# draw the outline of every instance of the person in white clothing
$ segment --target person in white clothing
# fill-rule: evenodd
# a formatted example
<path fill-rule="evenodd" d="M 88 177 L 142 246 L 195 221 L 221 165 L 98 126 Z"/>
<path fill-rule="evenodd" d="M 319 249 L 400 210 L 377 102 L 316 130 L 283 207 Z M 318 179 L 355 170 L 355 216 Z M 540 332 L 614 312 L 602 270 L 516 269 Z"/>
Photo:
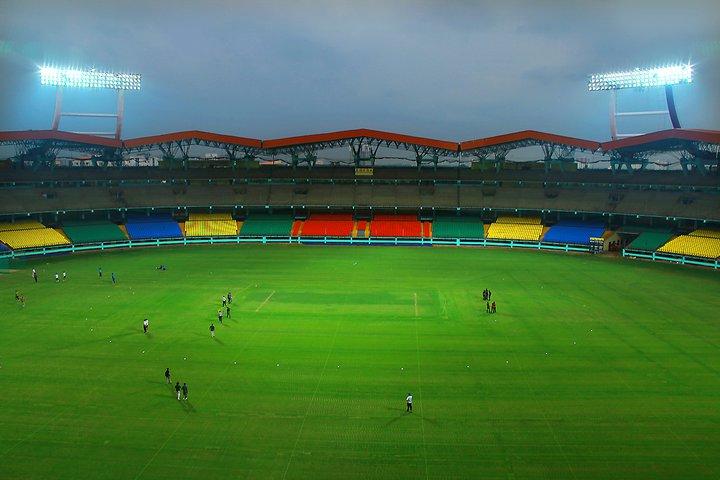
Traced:
<path fill-rule="evenodd" d="M 145 318 L 143 322 L 143 327 L 144 333 L 147 333 L 149 328 L 149 322 L 147 318 Z"/>
<path fill-rule="evenodd" d="M 412 413 L 413 409 L 413 397 L 411 393 L 408 393 L 407 397 L 406 398 L 406 412 Z"/>

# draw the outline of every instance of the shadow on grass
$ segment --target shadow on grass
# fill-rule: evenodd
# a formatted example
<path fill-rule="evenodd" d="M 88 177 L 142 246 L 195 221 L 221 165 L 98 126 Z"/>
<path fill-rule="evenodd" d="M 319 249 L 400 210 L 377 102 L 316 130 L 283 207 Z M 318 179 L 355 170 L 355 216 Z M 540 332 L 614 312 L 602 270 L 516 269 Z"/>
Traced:
<path fill-rule="evenodd" d="M 189 400 L 183 400 L 182 403 L 184 408 L 186 412 L 190 413 L 194 413 L 197 411 Z"/>
<path fill-rule="evenodd" d="M 213 337 L 213 340 L 217 343 L 224 346 L 226 344 L 216 336 L 217 337 Z"/>

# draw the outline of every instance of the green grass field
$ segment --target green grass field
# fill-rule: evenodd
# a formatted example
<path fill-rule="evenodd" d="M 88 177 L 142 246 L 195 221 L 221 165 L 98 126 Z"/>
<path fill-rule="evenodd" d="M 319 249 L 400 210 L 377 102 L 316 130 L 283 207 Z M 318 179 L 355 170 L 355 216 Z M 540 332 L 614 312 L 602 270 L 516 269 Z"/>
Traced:
<path fill-rule="evenodd" d="M 714 271 L 614 259 L 498 249 L 262 246 L 214 247 L 139 250 L 71 256 L 13 264 L 17 270 L 0 276 L 0 479 L 302 479 L 447 478 L 696 479 L 720 477 L 720 276 Z M 208 327 L 215 318 L 222 293 L 234 292 L 232 316 L 211 340 Z M 166 367 L 190 388 L 189 402 L 177 401 L 162 375 Z M 499 313 L 486 315 L 481 294 L 484 287 L 492 289 Z M 408 391 L 415 395 L 415 412 L 406 415 L 404 401 Z M 55 285 L 52 274 L 66 269 L 69 281 Z M 28 298 L 24 309 L 12 299 L 17 288 Z M 142 334 L 141 321 L 150 318 L 150 335 Z M 29 273 L 38 267 L 41 282 L 33 284 Z M 120 284 L 112 286 L 109 272 L 117 273 Z M 168 264 L 168 272 L 154 269 L 160 263 Z"/>

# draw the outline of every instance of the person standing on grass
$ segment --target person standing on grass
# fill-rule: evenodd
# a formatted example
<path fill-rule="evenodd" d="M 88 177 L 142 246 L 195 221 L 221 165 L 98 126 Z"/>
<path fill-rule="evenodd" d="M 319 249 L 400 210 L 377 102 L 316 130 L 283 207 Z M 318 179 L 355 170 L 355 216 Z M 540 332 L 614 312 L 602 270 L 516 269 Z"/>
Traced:
<path fill-rule="evenodd" d="M 228 292 L 227 297 L 228 304 L 232 303 L 232 296 L 231 292 Z"/>
<path fill-rule="evenodd" d="M 103 273 L 102 268 L 103 267 L 98 267 L 98 272 L 99 278 L 102 278 Z"/>
<path fill-rule="evenodd" d="M 486 311 L 487 313 L 491 313 L 491 307 L 490 302 L 486 302 Z"/>
<path fill-rule="evenodd" d="M 60 281 L 59 275 L 56 271 L 54 278 L 55 276 L 55 279 L 56 283 Z"/>
<path fill-rule="evenodd" d="M 165 373 L 165 377 L 168 384 L 171 384 L 171 376 L 170 369 L 168 368 L 166 368 Z"/>
<path fill-rule="evenodd" d="M 491 313 L 496 313 L 496 304 L 494 300 L 491 305 Z"/>
<path fill-rule="evenodd" d="M 187 383 L 183 383 L 182 390 L 184 400 L 187 400 L 188 398 L 188 388 Z"/>
<path fill-rule="evenodd" d="M 215 336 L 215 328 L 214 324 L 211 323 L 209 330 L 210 330 L 211 336 L 212 337 L 214 338 Z"/>
<path fill-rule="evenodd" d="M 111 279 L 113 284 L 116 284 L 116 278 L 114 272 L 111 272 Z"/>
<path fill-rule="evenodd" d="M 413 409 L 413 397 L 411 393 L 408 393 L 407 397 L 406 398 L 406 412 L 412 413 Z"/>
<path fill-rule="evenodd" d="M 224 295 L 221 297 L 222 305 L 222 306 L 226 306 L 227 304 L 227 300 L 225 296 Z"/>
<path fill-rule="evenodd" d="M 148 333 L 149 326 L 149 322 L 147 318 L 145 318 L 143 322 L 143 329 L 144 333 Z"/>
<path fill-rule="evenodd" d="M 219 309 L 218 312 L 218 320 L 221 325 L 223 322 L 223 314 L 222 309 Z"/>
<path fill-rule="evenodd" d="M 67 279 L 67 275 L 66 271 L 63 271 L 62 274 L 62 280 L 65 281 Z"/>
<path fill-rule="evenodd" d="M 226 318 L 228 318 L 228 320 L 231 316 L 231 311 L 229 303 L 226 307 Z"/>
<path fill-rule="evenodd" d="M 175 389 L 177 396 L 177 400 L 180 400 L 181 398 L 181 387 L 178 380 L 178 382 L 176 382 Z"/>
<path fill-rule="evenodd" d="M 32 271 L 32 277 L 35 283 L 39 282 L 38 281 L 37 273 L 35 268 L 33 268 Z"/>

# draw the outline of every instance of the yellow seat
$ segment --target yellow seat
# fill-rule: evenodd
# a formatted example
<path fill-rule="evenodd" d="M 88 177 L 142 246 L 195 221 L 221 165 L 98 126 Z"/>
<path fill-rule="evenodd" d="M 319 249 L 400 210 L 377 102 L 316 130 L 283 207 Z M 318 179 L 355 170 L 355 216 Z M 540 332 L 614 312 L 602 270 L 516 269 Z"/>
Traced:
<path fill-rule="evenodd" d="M 10 231 L 0 231 L 0 241 L 13 249 L 19 249 L 70 244 L 69 240 L 58 230 L 42 227 L 44 228 L 25 229 Z"/>
<path fill-rule="evenodd" d="M 499 216 L 495 223 L 508 224 L 526 224 L 541 225 L 541 217 L 521 217 L 503 216 Z"/>
<path fill-rule="evenodd" d="M 12 231 L 19 230 L 38 229 L 42 229 L 46 227 L 43 224 L 35 220 L 25 219 L 27 220 L 19 220 L 15 222 L 0 222 L 0 231 Z"/>
<path fill-rule="evenodd" d="M 487 239 L 494 239 L 517 240 L 539 241 L 543 231 L 543 226 L 539 224 L 523 224 L 501 223 L 492 223 L 487 232 Z"/>
<path fill-rule="evenodd" d="M 188 221 L 213 221 L 228 220 L 232 220 L 232 215 L 229 213 L 190 213 Z"/>
<path fill-rule="evenodd" d="M 185 224 L 185 237 L 192 237 L 225 236 L 236 236 L 238 233 L 238 229 L 237 222 L 233 220 L 212 220 L 192 221 L 188 220 Z"/>
<path fill-rule="evenodd" d="M 698 236 L 692 235 L 681 235 L 671 240 L 657 250 L 660 252 L 714 259 L 720 257 L 720 237 L 716 238 Z"/>

